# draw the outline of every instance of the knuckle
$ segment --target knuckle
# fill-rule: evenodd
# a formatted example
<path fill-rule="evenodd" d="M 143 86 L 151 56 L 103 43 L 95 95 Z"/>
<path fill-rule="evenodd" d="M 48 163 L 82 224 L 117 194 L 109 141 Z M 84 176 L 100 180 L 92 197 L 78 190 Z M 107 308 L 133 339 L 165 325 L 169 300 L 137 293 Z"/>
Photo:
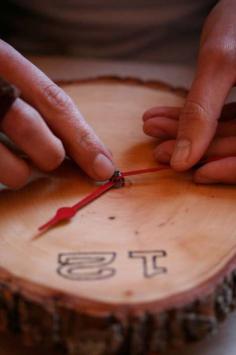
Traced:
<path fill-rule="evenodd" d="M 187 122 L 195 120 L 203 122 L 205 122 L 209 120 L 209 113 L 208 113 L 206 108 L 202 105 L 196 101 L 192 100 L 188 100 L 185 105 L 181 113 L 181 118 L 185 121 Z"/>
<path fill-rule="evenodd" d="M 79 140 L 79 145 L 82 147 L 87 149 L 91 147 L 91 148 L 94 147 L 95 143 L 94 136 L 89 130 L 85 130 L 81 132 Z"/>
<path fill-rule="evenodd" d="M 70 97 L 64 92 L 65 91 L 56 85 L 57 84 L 52 83 L 44 88 L 43 91 L 43 97 L 46 101 L 47 104 L 54 109 L 66 111 L 67 110 L 71 107 L 72 103 L 72 101 Z"/>
<path fill-rule="evenodd" d="M 69 154 L 77 161 L 77 159 L 81 161 L 88 161 L 90 157 L 94 157 L 96 153 L 106 149 L 96 136 L 93 131 L 87 128 L 81 128 L 80 126 L 80 131 L 76 139 L 67 142 L 66 145 L 66 149 Z M 79 158 L 78 158 L 78 154 L 79 154 Z"/>
<path fill-rule="evenodd" d="M 192 130 L 204 129 L 208 130 L 212 130 L 216 129 L 217 124 L 217 120 L 211 113 L 208 109 L 198 102 L 193 100 L 188 100 L 185 105 L 181 114 L 180 119 L 179 135 L 183 135 L 187 132 L 189 132 Z"/>

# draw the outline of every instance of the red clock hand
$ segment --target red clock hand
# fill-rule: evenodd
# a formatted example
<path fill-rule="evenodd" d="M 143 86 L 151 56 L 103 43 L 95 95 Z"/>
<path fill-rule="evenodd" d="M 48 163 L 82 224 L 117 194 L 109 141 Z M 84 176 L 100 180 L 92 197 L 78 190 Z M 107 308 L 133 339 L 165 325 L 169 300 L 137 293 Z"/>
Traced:
<path fill-rule="evenodd" d="M 125 177 L 130 176 L 161 171 L 162 170 L 170 169 L 170 166 L 162 165 L 162 166 L 151 168 L 122 172 L 116 171 L 110 180 L 103 185 L 99 187 L 94 191 L 76 204 L 70 207 L 65 207 L 59 208 L 53 218 L 43 225 L 38 228 L 39 232 L 44 232 L 56 225 L 60 222 L 71 219 L 79 210 L 94 200 L 113 187 L 120 187 L 124 186 L 125 182 Z M 205 163 L 210 162 L 216 161 L 221 159 L 224 157 L 213 157 L 206 160 L 203 160 L 195 166 L 198 167 Z"/>
<path fill-rule="evenodd" d="M 58 209 L 54 217 L 51 219 L 46 223 L 38 228 L 39 232 L 44 232 L 49 229 L 51 228 L 60 222 L 71 219 L 77 212 L 79 210 L 111 188 L 115 183 L 111 181 L 109 181 L 103 185 L 99 187 L 94 191 L 76 204 L 70 207 L 62 207 Z"/>
<path fill-rule="evenodd" d="M 39 232 L 44 232 L 61 222 L 71 219 L 77 212 L 79 210 L 100 196 L 112 187 L 123 187 L 125 182 L 123 177 L 128 176 L 140 174 L 156 172 L 165 169 L 170 169 L 169 166 L 162 166 L 160 167 L 153 168 L 131 171 L 122 173 L 118 171 L 116 171 L 110 180 L 103 185 L 99 187 L 94 191 L 76 204 L 70 207 L 63 207 L 59 208 L 53 218 L 38 228 Z"/>
<path fill-rule="evenodd" d="M 129 176 L 137 175 L 142 174 L 156 172 L 163 170 L 170 169 L 170 166 L 164 165 L 163 166 L 159 166 L 159 167 L 143 169 L 130 171 L 124 172 L 122 174 L 124 177 Z"/>

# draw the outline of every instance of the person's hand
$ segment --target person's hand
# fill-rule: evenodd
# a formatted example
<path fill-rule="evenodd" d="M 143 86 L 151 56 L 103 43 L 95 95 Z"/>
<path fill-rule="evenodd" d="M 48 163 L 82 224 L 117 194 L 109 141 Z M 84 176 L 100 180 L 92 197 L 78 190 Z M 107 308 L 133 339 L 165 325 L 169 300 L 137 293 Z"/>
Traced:
<path fill-rule="evenodd" d="M 17 98 L 9 110 L 0 121 L 0 130 L 23 151 L 36 166 L 43 171 L 50 171 L 59 166 L 64 159 L 66 154 L 72 158 L 88 175 L 97 180 L 105 180 L 113 175 L 114 169 L 111 155 L 98 138 L 92 129 L 86 122 L 75 105 L 65 92 L 54 83 L 43 73 L 8 44 L 0 40 L 0 77 L 19 88 L 22 97 Z M 31 174 L 30 168 L 27 162 L 15 154 L 0 141 L 0 182 L 12 188 L 18 188 L 26 184 Z"/>
<path fill-rule="evenodd" d="M 236 0 L 221 0 L 209 15 L 203 29 L 197 68 L 195 77 L 183 108 L 155 108 L 148 111 L 144 114 L 144 131 L 148 134 L 165 140 L 156 149 L 157 160 L 169 162 L 174 170 L 182 171 L 189 169 L 205 156 L 217 155 L 223 157 L 223 159 L 206 164 L 196 171 L 194 178 L 196 182 L 205 183 L 223 182 L 228 183 L 236 183 L 236 105 L 230 105 L 223 108 L 227 95 L 236 82 Z M 220 117 L 228 122 L 218 122 Z"/>
<path fill-rule="evenodd" d="M 231 183 L 236 183 L 236 110 L 236 103 L 231 103 L 224 106 L 214 137 L 211 142 L 204 155 L 203 161 L 211 160 L 213 158 L 218 157 L 223 159 L 210 162 L 205 164 L 200 168 L 196 170 L 193 177 L 195 182 L 200 183 L 214 183 L 218 182 Z M 156 160 L 161 163 L 170 163 L 174 148 L 175 147 L 180 115 L 182 109 L 178 107 L 156 107 L 146 112 L 143 117 L 144 123 L 144 132 L 149 135 L 158 139 L 159 139 L 159 143 L 154 152 Z"/>

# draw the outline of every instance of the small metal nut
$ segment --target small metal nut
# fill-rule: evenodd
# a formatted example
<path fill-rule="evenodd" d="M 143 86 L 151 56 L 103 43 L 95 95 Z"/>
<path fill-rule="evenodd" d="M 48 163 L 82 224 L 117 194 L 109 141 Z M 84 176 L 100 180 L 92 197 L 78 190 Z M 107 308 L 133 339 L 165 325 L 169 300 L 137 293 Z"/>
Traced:
<path fill-rule="evenodd" d="M 114 187 L 116 188 L 120 188 L 124 186 L 125 184 L 125 180 L 123 174 L 118 170 L 116 170 L 113 175 L 110 179 L 110 181 L 114 183 Z"/>

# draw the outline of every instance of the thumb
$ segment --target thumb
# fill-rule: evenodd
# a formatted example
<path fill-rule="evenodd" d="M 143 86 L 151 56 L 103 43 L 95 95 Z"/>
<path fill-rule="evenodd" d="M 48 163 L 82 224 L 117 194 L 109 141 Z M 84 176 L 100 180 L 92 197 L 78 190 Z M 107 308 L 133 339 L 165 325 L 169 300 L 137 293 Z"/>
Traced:
<path fill-rule="evenodd" d="M 223 55 L 214 57 L 213 54 L 209 56 L 200 54 L 198 66 L 194 80 L 185 104 L 180 114 L 177 138 L 173 154 L 171 160 L 171 165 L 175 170 L 180 171 L 186 170 L 192 167 L 203 155 L 207 149 L 215 133 L 217 126 L 217 121 L 219 117 L 226 98 L 230 90 L 234 83 L 234 78 L 229 64 L 225 59 Z"/>

